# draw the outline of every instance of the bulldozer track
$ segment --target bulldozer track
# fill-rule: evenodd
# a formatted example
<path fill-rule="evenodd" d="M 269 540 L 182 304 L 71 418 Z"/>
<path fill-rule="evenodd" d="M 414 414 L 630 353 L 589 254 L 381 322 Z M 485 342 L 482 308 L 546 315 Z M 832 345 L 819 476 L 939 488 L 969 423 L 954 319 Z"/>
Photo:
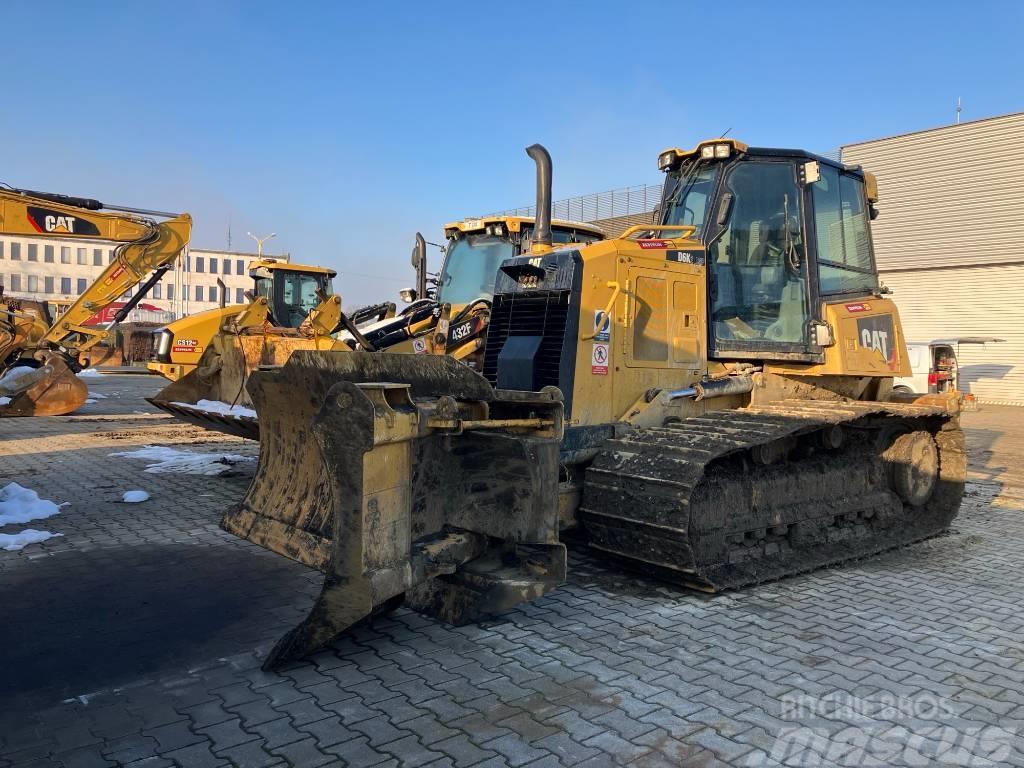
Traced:
<path fill-rule="evenodd" d="M 783 401 L 769 405 L 712 412 L 658 428 L 644 428 L 607 442 L 586 471 L 579 517 L 587 544 L 661 578 L 703 591 L 716 591 L 771 580 L 869 556 L 942 533 L 956 515 L 963 492 L 966 458 L 958 420 L 940 407 L 889 403 Z M 906 502 L 894 486 L 893 473 L 912 461 L 900 452 L 900 437 L 926 433 L 935 444 L 937 459 L 935 486 L 925 502 Z"/>

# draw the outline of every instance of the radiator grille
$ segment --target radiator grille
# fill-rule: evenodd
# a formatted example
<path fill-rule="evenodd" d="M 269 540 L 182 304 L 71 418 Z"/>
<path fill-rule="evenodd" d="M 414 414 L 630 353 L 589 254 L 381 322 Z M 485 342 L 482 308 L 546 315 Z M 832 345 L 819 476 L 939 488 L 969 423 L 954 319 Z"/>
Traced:
<path fill-rule="evenodd" d="M 550 291 L 525 294 L 521 293 L 495 296 L 489 323 L 483 370 L 483 374 L 492 385 L 497 385 L 497 366 L 498 356 L 507 338 L 511 336 L 538 336 L 542 339 L 539 351 L 537 369 L 538 389 L 545 386 L 560 386 L 559 376 L 569 308 L 570 293 L 566 291 Z"/>

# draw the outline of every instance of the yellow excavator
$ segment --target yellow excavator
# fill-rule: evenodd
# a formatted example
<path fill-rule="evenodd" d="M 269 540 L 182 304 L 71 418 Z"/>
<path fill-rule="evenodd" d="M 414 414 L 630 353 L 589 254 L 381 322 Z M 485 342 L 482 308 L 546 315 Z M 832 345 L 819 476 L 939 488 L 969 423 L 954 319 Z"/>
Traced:
<path fill-rule="evenodd" d="M 115 316 L 113 324 L 120 323 L 172 265 L 191 237 L 191 216 L 104 204 L 96 200 L 0 186 L 0 234 L 116 242 L 115 258 L 92 284 L 54 321 L 44 302 L 0 295 L 0 394 L 7 402 L 0 407 L 0 416 L 61 415 L 73 412 L 87 400 L 88 388 L 76 377 L 82 355 L 109 336 L 110 325 L 101 327 L 84 325 L 92 316 L 118 299 L 121 295 L 144 280 L 144 284 Z"/>
<path fill-rule="evenodd" d="M 266 308 L 265 324 L 284 333 L 298 331 L 309 316 L 310 312 L 317 309 L 321 295 L 333 296 L 333 281 L 337 273 L 328 268 L 290 263 L 272 258 L 261 258 L 250 263 L 249 273 L 254 285 L 246 296 Z M 153 331 L 153 353 L 147 368 L 174 382 L 196 369 L 203 353 L 218 333 L 225 329 L 238 331 L 237 320 L 248 308 L 247 303 L 225 306 L 186 316 Z M 395 305 L 375 307 L 356 320 L 357 324 L 394 314 Z M 249 313 L 250 322 L 255 319 L 255 313 Z"/>
<path fill-rule="evenodd" d="M 506 259 L 530 251 L 534 229 L 532 217 L 494 216 L 449 223 L 445 228 L 445 259 L 437 275 L 427 272 L 426 240 L 418 233 L 411 257 L 416 274 L 416 286 L 402 292 L 409 305 L 396 314 L 394 304 L 387 302 L 362 309 L 350 316 L 341 311 L 341 298 L 316 291 L 323 301 L 297 329 L 281 329 L 281 321 L 264 322 L 273 305 L 258 300 L 222 324 L 203 352 L 195 370 L 168 385 L 149 402 L 181 419 L 207 428 L 251 439 L 260 439 L 259 424 L 245 385 L 252 372 L 262 366 L 284 364 L 295 350 L 356 351 L 449 355 L 473 368 L 483 364 L 483 347 L 497 267 Z M 552 239 L 560 243 L 588 244 L 604 238 L 600 228 L 575 222 L 556 221 L 551 224 Z M 273 312 L 270 317 L 292 315 L 297 320 L 308 309 L 304 306 L 296 310 Z M 168 346 L 169 339 L 157 339 L 158 352 Z"/>
<path fill-rule="evenodd" d="M 306 619 L 276 644 L 265 666 L 314 651 L 349 627 L 400 602 L 456 624 L 536 598 L 561 584 L 567 571 L 564 536 L 571 535 L 624 565 L 703 592 L 742 587 L 897 547 L 941 533 L 958 513 L 967 469 L 955 395 L 902 396 L 892 391 L 893 377 L 907 374 L 907 353 L 897 309 L 879 285 L 869 230 L 878 195 L 871 174 L 800 150 L 758 148 L 720 138 L 658 155 L 666 178 L 658 223 L 631 228 L 615 239 L 555 248 L 549 233 L 551 162 L 539 144 L 527 150 L 537 164 L 538 218 L 530 252 L 502 262 L 495 281 L 482 370 L 475 371 L 449 357 L 300 351 L 283 366 L 255 371 L 247 383 L 264 432 L 256 475 L 242 503 L 225 514 L 224 529 L 326 572 L 323 589 Z"/>

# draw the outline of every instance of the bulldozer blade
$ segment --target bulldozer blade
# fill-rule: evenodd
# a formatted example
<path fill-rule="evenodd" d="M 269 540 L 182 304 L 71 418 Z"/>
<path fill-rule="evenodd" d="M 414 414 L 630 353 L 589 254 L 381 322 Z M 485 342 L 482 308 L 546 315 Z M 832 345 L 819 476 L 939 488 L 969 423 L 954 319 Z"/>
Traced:
<path fill-rule="evenodd" d="M 344 631 L 409 595 L 411 606 L 457 624 L 532 599 L 560 584 L 565 577 L 565 551 L 558 539 L 557 479 L 562 407 L 559 393 L 496 393 L 481 376 L 450 358 L 386 354 L 297 352 L 282 369 L 255 372 L 249 384 L 263 432 L 257 473 L 242 504 L 227 513 L 221 525 L 228 531 L 326 572 L 323 588 L 307 618 L 277 643 L 264 664 L 268 668 L 314 651 Z M 460 415 L 472 411 L 471 429 L 461 430 Z M 490 412 L 498 428 L 485 428 Z"/>
<path fill-rule="evenodd" d="M 24 387 L 10 396 L 10 402 L 4 406 L 0 406 L 0 417 L 47 416 L 70 414 L 84 404 L 89 395 L 87 385 L 79 379 L 68 365 L 60 356 L 47 353 L 41 361 L 43 365 L 24 377 Z"/>

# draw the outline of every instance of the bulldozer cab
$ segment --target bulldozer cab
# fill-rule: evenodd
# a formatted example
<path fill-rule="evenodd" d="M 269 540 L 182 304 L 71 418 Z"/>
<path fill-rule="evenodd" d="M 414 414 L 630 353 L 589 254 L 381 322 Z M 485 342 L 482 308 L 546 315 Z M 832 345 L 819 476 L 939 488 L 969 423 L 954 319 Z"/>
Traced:
<path fill-rule="evenodd" d="M 822 362 L 827 341 L 815 328 L 825 322 L 822 303 L 874 294 L 879 289 L 868 223 L 873 211 L 873 179 L 862 171 L 801 151 L 749 148 L 735 141 L 715 141 L 689 151 L 666 150 L 658 161 L 667 175 L 661 207 L 663 225 L 692 225 L 706 249 L 709 302 L 709 358 Z M 878 349 L 888 358 L 890 349 Z"/>
<path fill-rule="evenodd" d="M 277 327 L 298 328 L 321 300 L 320 295 L 333 295 L 332 279 L 337 275 L 333 270 L 314 267 L 291 265 L 266 260 L 254 263 L 250 270 L 256 296 L 265 298 L 268 304 L 271 323 Z"/>
<path fill-rule="evenodd" d="M 490 301 L 493 295 L 496 276 L 503 261 L 530 251 L 534 230 L 534 219 L 522 217 L 498 217 L 451 223 L 444 228 L 448 240 L 444 261 L 438 277 L 437 299 L 439 303 L 460 307 L 479 300 Z M 598 228 L 579 223 L 555 221 L 552 225 L 552 239 L 555 244 L 588 244 L 604 238 L 603 232 Z"/>

